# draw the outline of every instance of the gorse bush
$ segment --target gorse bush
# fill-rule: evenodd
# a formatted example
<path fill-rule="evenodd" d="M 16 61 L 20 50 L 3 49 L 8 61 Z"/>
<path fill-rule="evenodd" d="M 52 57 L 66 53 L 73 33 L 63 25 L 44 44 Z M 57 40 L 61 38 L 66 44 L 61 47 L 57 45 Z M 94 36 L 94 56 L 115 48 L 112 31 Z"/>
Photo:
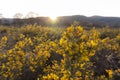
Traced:
<path fill-rule="evenodd" d="M 0 30 L 0 80 L 111 80 L 115 80 L 119 78 L 120 76 L 120 49 L 119 51 L 120 45 L 120 34 L 118 31 L 114 36 L 114 37 L 107 36 L 105 32 L 101 33 L 100 34 L 101 31 L 94 28 L 90 30 L 84 30 L 83 27 L 79 26 L 71 26 L 67 28 L 49 27 L 44 27 L 33 25 L 28 25 L 26 26 L 17 28 L 11 27 L 1 27 Z"/>

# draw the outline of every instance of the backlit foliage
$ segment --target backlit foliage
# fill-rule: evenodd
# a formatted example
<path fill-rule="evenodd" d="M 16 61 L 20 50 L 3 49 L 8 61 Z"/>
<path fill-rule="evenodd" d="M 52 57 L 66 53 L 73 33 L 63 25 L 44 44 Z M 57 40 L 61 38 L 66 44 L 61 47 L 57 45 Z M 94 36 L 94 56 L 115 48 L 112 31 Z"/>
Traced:
<path fill-rule="evenodd" d="M 113 36 L 108 35 L 103 31 L 99 29 L 97 31 L 94 27 L 90 30 L 84 30 L 83 27 L 79 26 L 71 26 L 67 28 L 49 27 L 43 27 L 35 25 L 26 25 L 28 26 L 18 27 L 20 28 L 12 27 L 0 27 L 0 80 L 108 80 L 112 79 L 114 80 L 119 79 L 120 75 L 120 34 L 119 30 L 116 30 L 117 33 Z M 105 29 L 109 31 L 111 30 L 109 29 Z"/>

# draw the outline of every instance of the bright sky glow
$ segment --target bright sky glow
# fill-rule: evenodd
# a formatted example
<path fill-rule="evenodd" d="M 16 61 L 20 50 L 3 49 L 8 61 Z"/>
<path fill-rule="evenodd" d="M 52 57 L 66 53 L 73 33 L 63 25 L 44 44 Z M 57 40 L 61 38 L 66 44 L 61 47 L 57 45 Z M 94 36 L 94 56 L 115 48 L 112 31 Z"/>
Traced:
<path fill-rule="evenodd" d="M 23 13 L 21 14 L 25 15 L 30 12 L 34 12 L 39 14 L 41 16 L 45 16 L 54 17 L 54 18 L 58 16 L 73 15 L 80 15 L 91 16 L 95 15 L 106 16 L 111 16 L 120 17 L 120 0 L 0 0 L 0 14 L 1 12 L 4 17 L 14 17 L 12 16 L 16 13 Z"/>

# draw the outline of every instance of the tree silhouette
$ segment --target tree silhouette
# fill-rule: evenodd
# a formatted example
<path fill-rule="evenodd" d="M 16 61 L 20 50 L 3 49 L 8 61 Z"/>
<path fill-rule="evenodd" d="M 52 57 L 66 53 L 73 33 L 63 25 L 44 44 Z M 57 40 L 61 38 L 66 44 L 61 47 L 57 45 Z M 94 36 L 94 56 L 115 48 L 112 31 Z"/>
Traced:
<path fill-rule="evenodd" d="M 29 12 L 25 17 L 25 18 L 29 18 L 38 17 L 40 15 L 38 14 L 33 12 Z"/>
<path fill-rule="evenodd" d="M 14 18 L 19 18 L 19 19 L 23 18 L 23 14 L 19 13 L 16 13 L 13 17 Z"/>

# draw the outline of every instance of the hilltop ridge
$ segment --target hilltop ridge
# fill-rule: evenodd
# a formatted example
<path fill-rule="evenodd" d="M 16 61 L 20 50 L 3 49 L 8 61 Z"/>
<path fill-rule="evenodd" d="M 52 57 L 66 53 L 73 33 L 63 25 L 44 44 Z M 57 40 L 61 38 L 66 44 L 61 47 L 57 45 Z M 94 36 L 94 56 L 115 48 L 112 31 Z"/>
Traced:
<path fill-rule="evenodd" d="M 79 25 L 90 27 L 94 27 L 92 26 L 97 27 L 105 27 L 107 26 L 112 27 L 116 27 L 114 28 L 120 27 L 120 17 L 111 17 L 99 16 L 97 15 L 89 17 L 82 15 L 73 15 L 69 16 L 61 16 L 57 17 L 56 22 L 55 20 L 54 25 L 61 26 L 68 26 L 72 24 L 76 21 L 78 26 Z M 12 26 L 10 25 L 14 26 L 18 26 L 18 25 L 20 26 L 28 24 L 34 24 L 36 23 L 37 25 L 48 26 L 53 26 L 53 21 L 48 17 L 38 17 L 34 18 L 28 18 L 20 19 L 8 18 L 4 18 L 0 19 L 0 24 L 3 25 Z"/>

